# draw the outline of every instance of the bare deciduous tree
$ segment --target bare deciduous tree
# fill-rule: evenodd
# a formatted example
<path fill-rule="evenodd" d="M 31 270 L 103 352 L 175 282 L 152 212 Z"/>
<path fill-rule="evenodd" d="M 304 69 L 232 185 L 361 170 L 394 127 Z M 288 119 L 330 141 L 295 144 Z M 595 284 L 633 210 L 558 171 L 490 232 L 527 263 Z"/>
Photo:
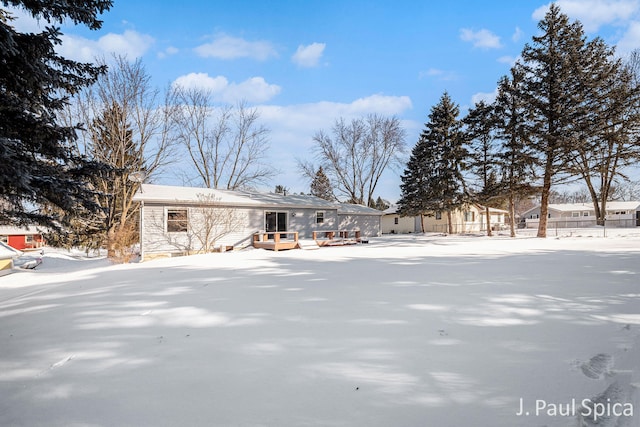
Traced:
<path fill-rule="evenodd" d="M 348 122 L 343 118 L 337 119 L 330 135 L 321 129 L 313 137 L 317 159 L 332 182 L 336 191 L 346 197 L 348 202 L 352 203 L 372 205 L 374 201 L 374 193 L 381 176 L 387 168 L 400 165 L 402 161 L 401 156 L 406 151 L 405 132 L 397 117 L 387 117 L 373 114 L 363 118 L 354 119 Z M 310 162 L 298 161 L 299 168 L 306 177 L 313 181 L 318 168 Z"/>
<path fill-rule="evenodd" d="M 190 231 L 194 237 L 200 244 L 200 252 L 207 253 L 212 251 L 220 239 L 236 231 L 241 231 L 246 219 L 242 213 L 236 209 L 224 206 L 220 204 L 218 199 L 210 195 L 201 195 L 198 196 L 200 206 L 191 209 Z"/>
<path fill-rule="evenodd" d="M 269 129 L 259 123 L 260 116 L 257 109 L 248 107 L 243 101 L 234 107 L 227 105 L 217 107 L 213 105 L 211 92 L 200 88 L 185 88 L 176 85 L 172 91 L 172 98 L 175 109 L 174 123 L 176 140 L 185 148 L 195 169 L 197 179 L 201 180 L 203 185 L 208 188 L 238 189 L 250 187 L 255 184 L 264 182 L 275 174 L 275 169 L 265 162 L 267 151 L 269 147 L 268 140 Z"/>
<path fill-rule="evenodd" d="M 137 215 L 137 206 L 132 200 L 142 181 L 158 173 L 169 163 L 173 156 L 173 144 L 170 138 L 171 115 L 170 106 L 161 104 L 159 91 L 152 87 L 149 76 L 140 60 L 129 62 L 125 57 L 117 56 L 107 72 L 95 84 L 77 97 L 76 112 L 87 126 L 80 139 L 78 149 L 90 158 L 98 160 L 110 166 L 112 171 L 94 177 L 94 186 L 104 195 L 99 201 L 104 210 L 104 218 L 98 218 L 105 223 L 107 253 L 111 258 L 126 240 L 120 235 L 136 228 L 131 226 Z"/>

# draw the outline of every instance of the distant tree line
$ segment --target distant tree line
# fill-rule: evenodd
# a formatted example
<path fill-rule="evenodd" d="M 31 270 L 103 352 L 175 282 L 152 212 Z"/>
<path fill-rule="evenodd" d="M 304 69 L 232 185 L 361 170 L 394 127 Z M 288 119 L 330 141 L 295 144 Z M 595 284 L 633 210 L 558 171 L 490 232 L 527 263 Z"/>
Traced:
<path fill-rule="evenodd" d="M 515 235 L 515 200 L 538 195 L 541 207 L 538 237 L 546 237 L 548 206 L 553 195 L 552 185 L 579 180 L 584 182 L 599 224 L 605 223 L 605 204 L 625 179 L 624 169 L 640 160 L 640 109 L 639 58 L 636 52 L 626 61 L 614 55 L 614 50 L 599 38 L 587 41 L 580 21 L 571 22 L 553 3 L 539 26 L 541 34 L 525 45 L 520 58 L 511 69 L 510 75 L 500 78 L 496 100 L 489 104 L 480 101 L 463 117 L 459 117 L 459 108 L 446 92 L 431 110 L 425 128 L 413 149 L 402 178 L 399 212 L 404 215 L 430 215 L 436 212 L 449 212 L 468 203 L 508 205 L 511 219 L 511 234 Z"/>

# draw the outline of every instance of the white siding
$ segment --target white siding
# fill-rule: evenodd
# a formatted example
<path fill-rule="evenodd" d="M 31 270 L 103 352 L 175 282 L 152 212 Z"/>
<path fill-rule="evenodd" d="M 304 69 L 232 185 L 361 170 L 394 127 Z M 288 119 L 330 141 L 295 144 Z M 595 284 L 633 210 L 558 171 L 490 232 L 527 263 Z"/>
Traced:
<path fill-rule="evenodd" d="M 340 222 L 340 230 L 352 231 L 359 230 L 362 237 L 377 237 L 381 235 L 381 215 L 366 215 L 344 214 L 339 214 Z"/>

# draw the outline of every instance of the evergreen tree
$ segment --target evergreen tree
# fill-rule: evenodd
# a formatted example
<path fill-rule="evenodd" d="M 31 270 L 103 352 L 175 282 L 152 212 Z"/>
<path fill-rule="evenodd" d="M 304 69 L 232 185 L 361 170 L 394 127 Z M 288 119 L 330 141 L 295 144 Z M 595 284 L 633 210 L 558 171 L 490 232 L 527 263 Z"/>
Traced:
<path fill-rule="evenodd" d="M 637 136 L 640 131 L 640 85 L 634 70 L 619 58 L 614 58 L 612 49 L 607 47 L 601 40 L 597 39 L 590 43 L 589 56 L 584 58 L 581 66 L 588 70 L 583 79 L 583 87 L 587 90 L 586 98 L 590 107 L 588 116 L 581 128 L 581 136 L 573 153 L 568 158 L 572 173 L 582 177 L 590 195 L 598 225 L 604 225 L 606 212 L 606 202 L 610 200 L 616 180 L 626 178 L 621 172 L 624 167 L 637 163 L 640 158 L 640 146 L 637 142 Z"/>
<path fill-rule="evenodd" d="M 586 43 L 582 26 L 578 21 L 570 23 L 568 17 L 560 12 L 560 8 L 555 4 L 551 4 L 548 12 L 538 26 L 542 34 L 533 38 L 533 43 L 525 45 L 522 54 L 522 63 L 516 64 L 517 72 L 523 76 L 521 95 L 531 114 L 528 129 L 530 146 L 538 157 L 542 176 L 540 220 L 537 237 L 546 237 L 549 197 L 552 185 L 564 176 L 571 175 L 568 159 L 575 154 L 575 149 L 589 122 L 592 118 L 593 107 L 589 93 L 593 90 L 589 85 L 589 81 L 594 82 L 588 75 L 594 70 L 584 62 L 587 57 L 591 62 L 597 59 L 594 55 L 595 43 Z"/>
<path fill-rule="evenodd" d="M 310 191 L 311 195 L 321 198 L 325 200 L 332 201 L 336 199 L 334 195 L 330 180 L 324 172 L 322 166 L 320 166 L 314 177 L 313 181 L 311 182 Z"/>
<path fill-rule="evenodd" d="M 60 125 L 57 116 L 67 103 L 68 97 L 94 81 L 104 68 L 67 60 L 55 53 L 55 46 L 61 43 L 59 28 L 49 26 L 39 33 L 19 33 L 11 26 L 11 13 L 0 8 L 0 61 L 2 68 L 0 75 L 0 161 L 3 165 L 0 175 L 0 199 L 4 200 L 7 208 L 0 211 L 0 223 L 36 223 L 53 227 L 68 221 L 69 217 L 60 213 L 83 209 L 96 210 L 95 194 L 88 189 L 87 182 L 100 164 L 90 162 L 78 154 L 72 143 L 79 127 Z M 96 17 L 111 7 L 112 0 L 71 0 L 63 2 L 5 0 L 1 4 L 20 7 L 35 18 L 51 23 L 60 23 L 69 20 L 76 24 L 83 24 L 93 30 L 100 29 L 102 22 Z"/>
<path fill-rule="evenodd" d="M 465 138 L 462 129 L 462 122 L 458 119 L 459 108 L 445 92 L 437 105 L 432 108 L 427 122 L 418 142 L 414 148 L 402 178 L 401 191 L 401 198 L 398 203 L 399 207 L 399 213 L 404 216 L 431 215 L 435 212 L 447 212 L 449 233 L 453 233 L 452 211 L 464 205 L 467 201 L 467 191 L 462 173 L 466 151 L 464 147 Z M 422 231 L 424 232 L 424 221 L 421 221 Z"/>
<path fill-rule="evenodd" d="M 498 160 L 495 145 L 497 121 L 493 106 L 481 101 L 471 109 L 463 120 L 466 127 L 468 146 L 468 158 L 466 166 L 472 173 L 475 178 L 471 196 L 473 201 L 484 205 L 487 224 L 487 235 L 492 236 L 490 220 L 491 218 L 489 205 L 502 195 L 502 187 L 497 177 Z"/>
<path fill-rule="evenodd" d="M 526 107 L 519 92 L 522 84 L 522 77 L 517 68 L 512 68 L 510 77 L 504 76 L 498 83 L 498 93 L 494 106 L 494 110 L 496 119 L 497 137 L 500 143 L 498 154 L 499 173 L 502 186 L 508 200 L 510 231 L 511 238 L 516 236 L 516 201 L 523 197 L 527 197 L 533 194 L 536 190 L 532 184 L 537 158 L 533 153 L 528 142 L 527 126 L 529 111 Z"/>
<path fill-rule="evenodd" d="M 383 211 L 389 208 L 390 204 L 387 200 L 383 199 L 379 196 L 376 200 L 371 207 L 377 210 Z"/>

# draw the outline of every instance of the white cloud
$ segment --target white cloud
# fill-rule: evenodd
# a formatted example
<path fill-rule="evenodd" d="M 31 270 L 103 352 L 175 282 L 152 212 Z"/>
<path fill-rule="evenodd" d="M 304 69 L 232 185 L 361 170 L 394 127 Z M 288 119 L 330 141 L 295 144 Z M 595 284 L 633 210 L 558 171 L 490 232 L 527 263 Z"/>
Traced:
<path fill-rule="evenodd" d="M 425 78 L 436 78 L 443 81 L 449 81 L 457 79 L 457 75 L 453 72 L 443 70 L 435 68 L 431 68 L 426 71 L 422 71 L 418 74 L 420 79 Z"/>
<path fill-rule="evenodd" d="M 28 33 L 37 33 L 43 30 L 48 23 L 44 20 L 35 18 L 23 9 L 10 6 L 3 6 L 3 7 L 14 19 L 9 22 L 9 25 L 13 26 L 16 30 L 16 31 Z"/>
<path fill-rule="evenodd" d="M 248 41 L 243 39 L 222 34 L 215 37 L 214 41 L 199 46 L 194 49 L 199 56 L 206 57 L 210 57 L 227 60 L 227 59 L 250 58 L 262 61 L 278 56 L 275 48 L 269 41 Z"/>
<path fill-rule="evenodd" d="M 292 57 L 292 61 L 298 65 L 302 67 L 314 67 L 318 65 L 319 61 L 323 54 L 326 44 L 322 43 L 313 43 L 307 46 L 301 45 L 299 46 L 296 52 Z"/>
<path fill-rule="evenodd" d="M 354 118 L 358 118 L 375 113 L 387 116 L 400 116 L 412 107 L 412 100 L 407 96 L 391 96 L 375 94 L 344 103 L 326 101 L 314 103 L 283 106 L 269 105 L 261 105 L 257 107 L 262 122 L 271 130 L 270 138 L 272 142 L 270 150 L 270 158 L 276 160 L 281 172 L 277 179 L 285 183 L 298 183 L 291 186 L 291 191 L 308 191 L 308 184 L 305 180 L 301 180 L 295 159 L 313 161 L 313 137 L 316 132 L 322 130 L 330 132 L 336 119 L 343 118 L 348 121 Z M 409 134 L 418 134 L 421 124 L 403 121 L 402 124 Z M 383 180 L 380 184 L 381 189 L 385 184 L 391 182 L 392 189 L 389 193 L 395 196 L 399 183 L 399 178 L 395 177 L 391 180 Z M 413 143 L 408 139 L 409 144 Z"/>
<path fill-rule="evenodd" d="M 154 40 L 151 36 L 139 33 L 133 30 L 127 30 L 122 34 L 108 33 L 97 40 L 93 40 L 73 35 L 62 35 L 62 44 L 57 47 L 58 53 L 65 57 L 79 61 L 86 62 L 91 62 L 97 57 L 103 57 L 107 58 L 112 54 L 125 56 L 131 59 L 141 57 L 153 45 Z"/>
<path fill-rule="evenodd" d="M 497 97 L 498 91 L 497 87 L 493 92 L 487 93 L 480 92 L 473 95 L 471 99 L 473 105 L 477 104 L 478 102 L 483 101 L 486 103 L 493 103 Z"/>
<path fill-rule="evenodd" d="M 513 42 L 518 42 L 522 37 L 524 33 L 519 27 L 516 27 L 516 28 L 511 38 Z"/>
<path fill-rule="evenodd" d="M 175 47 L 171 46 L 169 46 L 164 50 L 157 53 L 158 58 L 163 59 L 169 56 L 177 54 L 179 51 L 179 49 Z"/>
<path fill-rule="evenodd" d="M 508 64 L 512 66 L 515 65 L 516 61 L 518 61 L 519 58 L 520 60 L 520 55 L 519 55 L 515 57 L 506 55 L 507 56 L 503 56 L 499 57 L 497 61 L 500 63 Z"/>
<path fill-rule="evenodd" d="M 602 25 L 611 24 L 620 24 L 631 19 L 634 14 L 638 12 L 640 5 L 638 0 L 558 0 L 554 2 L 560 7 L 561 12 L 569 16 L 570 18 L 580 20 L 586 32 L 596 32 Z M 536 9 L 533 14 L 533 18 L 538 21 L 542 20 L 547 12 L 551 3 Z"/>
<path fill-rule="evenodd" d="M 460 29 L 460 37 L 463 41 L 472 42 L 474 47 L 493 49 L 502 47 L 499 37 L 494 34 L 490 31 L 485 29 L 482 29 L 478 31 L 474 31 L 466 28 Z"/>
<path fill-rule="evenodd" d="M 636 21 L 631 23 L 628 27 L 627 31 L 617 44 L 616 53 L 621 54 L 625 54 L 629 53 L 635 49 L 640 48 L 640 22 Z"/>
<path fill-rule="evenodd" d="M 195 87 L 210 90 L 216 102 L 235 103 L 242 100 L 252 103 L 259 103 L 268 101 L 280 93 L 281 87 L 274 84 L 269 84 L 261 77 L 253 77 L 239 83 L 229 82 L 227 78 L 223 76 L 212 77 L 205 73 L 192 73 L 178 77 L 172 84 L 189 88 Z"/>

